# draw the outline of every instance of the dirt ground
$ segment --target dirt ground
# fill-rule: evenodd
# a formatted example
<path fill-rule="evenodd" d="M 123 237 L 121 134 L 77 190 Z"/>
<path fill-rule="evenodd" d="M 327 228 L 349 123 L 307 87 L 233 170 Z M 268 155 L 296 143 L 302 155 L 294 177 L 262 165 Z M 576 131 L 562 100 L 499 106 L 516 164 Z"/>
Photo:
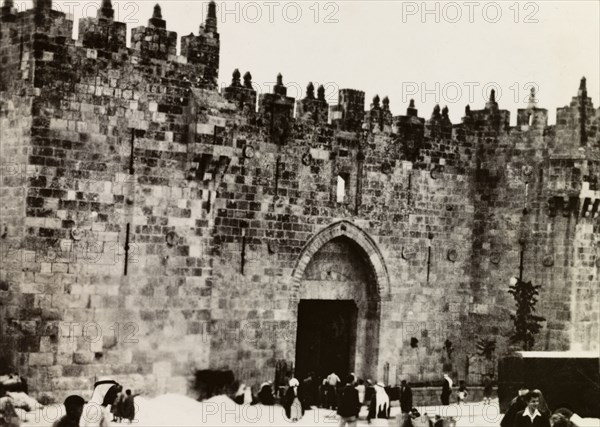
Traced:
<path fill-rule="evenodd" d="M 307 411 L 302 419 L 295 423 L 286 419 L 282 407 L 278 406 L 248 405 L 238 405 L 223 396 L 218 396 L 201 403 L 185 396 L 170 394 L 150 399 L 136 396 L 136 418 L 132 424 L 139 427 L 161 427 L 256 426 L 339 426 L 339 419 L 333 410 L 314 408 Z M 436 414 L 446 418 L 445 427 L 475 427 L 498 426 L 502 418 L 497 399 L 486 405 L 481 402 L 470 402 L 459 405 L 416 407 L 423 416 L 413 421 L 415 426 L 427 426 L 427 415 L 433 420 Z M 64 412 L 63 405 L 50 405 L 39 411 L 21 414 L 22 426 L 41 427 L 51 426 Z M 374 421 L 371 426 L 390 426 L 399 427 L 399 407 L 392 407 L 390 420 Z M 600 427 L 600 419 L 585 419 L 581 427 Z M 363 406 L 358 426 L 367 426 L 367 408 Z M 129 423 L 111 423 L 112 426 L 127 426 Z"/>

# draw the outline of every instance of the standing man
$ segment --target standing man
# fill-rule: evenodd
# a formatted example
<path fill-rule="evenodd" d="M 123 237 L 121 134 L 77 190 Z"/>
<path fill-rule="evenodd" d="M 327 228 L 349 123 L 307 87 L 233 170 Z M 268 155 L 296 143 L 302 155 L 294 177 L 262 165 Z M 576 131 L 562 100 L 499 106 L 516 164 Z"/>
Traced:
<path fill-rule="evenodd" d="M 452 390 L 452 385 L 453 383 L 451 379 L 448 374 L 444 374 L 442 390 L 441 397 L 442 405 L 449 405 L 449 400 Z"/>
<path fill-rule="evenodd" d="M 549 417 L 541 413 L 538 409 L 540 402 L 540 394 L 535 391 L 530 391 L 525 397 L 525 401 L 527 406 L 524 410 L 517 413 L 515 417 L 514 427 L 550 427 Z"/>
<path fill-rule="evenodd" d="M 401 381 L 400 398 L 400 404 L 401 412 L 405 414 L 410 412 L 413 406 L 413 401 L 412 390 L 405 379 Z"/>
<path fill-rule="evenodd" d="M 337 384 L 341 381 L 339 377 L 333 372 L 326 378 L 327 384 L 327 399 L 326 408 L 337 409 Z"/>
<path fill-rule="evenodd" d="M 341 390 L 337 412 L 340 417 L 339 427 L 343 427 L 347 426 L 352 427 L 356 427 L 361 405 L 359 400 L 358 391 L 354 386 L 354 376 L 350 374 L 346 380 L 346 386 Z"/>
<path fill-rule="evenodd" d="M 318 401 L 317 393 L 318 394 L 316 381 L 315 380 L 315 376 L 314 372 L 311 372 L 308 377 L 303 380 L 301 387 L 303 390 L 303 395 L 305 400 L 304 404 L 307 409 L 311 408 L 312 405 L 317 405 Z"/>
<path fill-rule="evenodd" d="M 296 378 L 292 378 L 289 382 L 289 386 L 285 393 L 284 399 L 282 405 L 284 406 L 286 417 L 294 422 L 300 420 L 304 414 L 304 408 L 302 405 L 303 400 L 302 396 L 302 392 L 299 388 L 300 383 Z"/>
<path fill-rule="evenodd" d="M 493 390 L 493 388 L 492 375 L 488 374 L 483 379 L 483 388 L 484 386 L 483 395 L 483 404 L 491 404 L 491 398 Z"/>
<path fill-rule="evenodd" d="M 128 420 L 130 425 L 135 418 L 135 408 L 134 399 L 136 395 L 132 395 L 131 390 L 127 389 L 125 398 L 123 402 L 123 412 L 122 417 Z"/>
<path fill-rule="evenodd" d="M 112 403 L 110 412 L 113 414 L 112 422 L 121 422 L 123 417 L 122 412 L 123 406 L 123 402 L 125 398 L 125 394 L 124 393 L 121 384 L 116 386 L 117 393 L 116 397 L 113 403 Z"/>
<path fill-rule="evenodd" d="M 380 425 L 388 425 L 387 419 L 389 419 L 390 411 L 390 402 L 389 397 L 385 389 L 383 382 L 377 382 L 374 388 L 375 394 L 369 405 L 369 410 L 367 420 L 369 424 Z M 373 418 L 376 421 L 373 423 Z"/>

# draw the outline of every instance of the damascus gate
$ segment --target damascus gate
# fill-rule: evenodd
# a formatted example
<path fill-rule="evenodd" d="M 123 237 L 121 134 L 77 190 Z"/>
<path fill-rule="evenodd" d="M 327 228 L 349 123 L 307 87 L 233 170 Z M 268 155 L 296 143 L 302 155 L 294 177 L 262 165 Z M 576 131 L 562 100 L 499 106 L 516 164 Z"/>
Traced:
<path fill-rule="evenodd" d="M 33 395 L 57 401 L 69 394 L 89 390 L 95 378 L 108 375 L 139 390 L 186 393 L 196 370 L 230 370 L 247 385 L 297 376 L 357 373 L 360 377 L 395 384 L 404 379 L 420 384 L 434 383 L 444 372 L 478 385 L 486 374 L 496 375 L 497 360 L 509 353 L 515 300 L 508 292 L 511 276 L 541 285 L 537 313 L 545 318 L 533 349 L 598 351 L 600 116 L 587 92 L 585 78 L 571 82 L 573 97 L 552 113 L 537 104 L 535 94 L 517 111 L 516 126 L 491 92 L 485 105 L 466 106 L 461 122 L 451 123 L 447 107 L 421 112 L 417 102 L 401 105 L 386 97 L 365 100 L 364 91 L 340 88 L 338 104 L 328 105 L 323 87 L 307 82 L 303 99 L 289 98 L 284 77 L 279 75 L 272 93 L 257 94 L 248 71 L 219 70 L 220 39 L 214 2 L 198 32 L 179 38 L 168 26 L 157 4 L 146 25 L 132 29 L 130 48 L 126 44 L 127 27 L 116 20 L 110 0 L 104 0 L 96 17 L 72 21 L 47 0 L 36 0 L 33 9 L 17 12 L 11 0 L 3 0 L 0 31 L 1 223 L 2 262 L 0 288 L 0 373 L 16 372 L 26 379 Z M 232 76 L 228 87 L 217 89 L 218 73 Z M 73 25 L 79 25 L 78 40 L 72 40 Z M 556 125 L 548 125 L 549 114 L 556 115 Z"/>

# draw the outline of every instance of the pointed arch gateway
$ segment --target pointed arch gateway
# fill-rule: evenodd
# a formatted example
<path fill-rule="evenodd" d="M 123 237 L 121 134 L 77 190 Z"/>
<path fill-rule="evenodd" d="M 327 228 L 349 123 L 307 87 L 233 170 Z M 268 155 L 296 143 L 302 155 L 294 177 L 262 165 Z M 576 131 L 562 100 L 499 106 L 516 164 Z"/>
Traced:
<path fill-rule="evenodd" d="M 360 228 L 347 220 L 343 220 L 330 225 L 311 238 L 304 247 L 294 269 L 292 276 L 292 297 L 297 300 L 302 279 L 305 270 L 312 258 L 322 246 L 331 240 L 338 237 L 344 236 L 354 241 L 366 254 L 376 275 L 377 287 L 379 297 L 383 299 L 389 298 L 390 292 L 390 284 L 388 272 L 382 255 L 372 238 Z"/>
<path fill-rule="evenodd" d="M 389 275 L 382 255 L 373 239 L 359 227 L 349 221 L 343 220 L 330 225 L 319 232 L 306 243 L 292 273 L 291 290 L 292 303 L 297 312 L 297 325 L 295 359 L 296 375 L 302 378 L 313 372 L 321 378 L 334 370 L 340 377 L 354 371 L 359 377 L 375 379 L 379 370 L 379 333 L 381 313 L 381 301 L 389 299 L 390 289 Z"/>

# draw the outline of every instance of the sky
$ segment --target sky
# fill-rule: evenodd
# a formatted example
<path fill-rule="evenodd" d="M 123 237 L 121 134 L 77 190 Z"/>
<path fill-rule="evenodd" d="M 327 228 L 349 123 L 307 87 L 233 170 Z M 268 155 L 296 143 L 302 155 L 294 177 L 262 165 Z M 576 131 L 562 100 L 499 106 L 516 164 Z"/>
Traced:
<path fill-rule="evenodd" d="M 535 85 L 539 107 L 548 109 L 550 124 L 555 123 L 555 109 L 566 105 L 577 92 L 581 77 L 586 75 L 588 91 L 597 108 L 600 103 L 600 1 L 398 1 L 363 0 L 359 1 L 241 1 L 217 1 L 218 26 L 221 39 L 220 82 L 223 87 L 230 83 L 232 70 L 251 71 L 256 89 L 261 93 L 270 92 L 279 72 L 288 88 L 288 96 L 301 98 L 309 81 L 325 85 L 327 101 L 337 103 L 337 89 L 350 88 L 365 91 L 367 109 L 376 94 L 389 97 L 393 115 L 405 114 L 410 99 L 414 98 L 420 116 L 429 118 L 435 105 L 448 106 L 451 120 L 458 123 L 468 103 L 472 109 L 483 109 L 491 88 L 495 88 L 500 108 L 509 110 L 514 125 L 517 109 L 526 107 L 530 88 Z M 208 2 L 164 0 L 160 4 L 169 30 L 178 32 L 178 37 L 198 32 L 198 27 L 205 19 Z M 147 24 L 156 1 L 113 0 L 116 18 L 128 24 L 128 29 Z M 72 13 L 75 19 L 85 16 L 95 16 L 100 1 L 55 1 L 53 8 Z M 30 7 L 31 2 L 15 0 L 17 8 Z"/>

